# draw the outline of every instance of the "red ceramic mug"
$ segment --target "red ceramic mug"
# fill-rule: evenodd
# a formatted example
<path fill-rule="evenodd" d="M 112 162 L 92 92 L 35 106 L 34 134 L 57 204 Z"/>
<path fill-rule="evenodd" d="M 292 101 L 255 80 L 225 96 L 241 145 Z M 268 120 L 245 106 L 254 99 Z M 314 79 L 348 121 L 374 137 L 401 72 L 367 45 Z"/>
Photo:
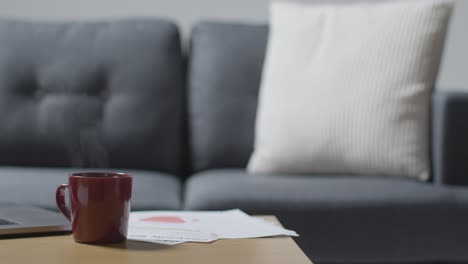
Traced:
<path fill-rule="evenodd" d="M 70 174 L 68 184 L 63 184 L 58 187 L 56 191 L 56 200 L 58 208 L 67 219 L 71 221 L 72 227 L 73 237 L 76 242 L 87 243 L 115 243 L 126 239 L 130 207 L 130 203 L 132 188 L 132 179 L 130 175 L 121 173 L 105 172 L 84 172 Z M 70 205 L 70 211 L 65 204 L 65 189 L 69 189 Z"/>

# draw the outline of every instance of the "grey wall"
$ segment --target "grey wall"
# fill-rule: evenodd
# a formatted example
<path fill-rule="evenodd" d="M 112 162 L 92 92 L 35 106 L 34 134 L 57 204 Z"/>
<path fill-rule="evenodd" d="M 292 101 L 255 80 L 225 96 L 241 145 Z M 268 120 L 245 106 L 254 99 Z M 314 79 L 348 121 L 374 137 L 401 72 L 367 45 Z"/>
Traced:
<path fill-rule="evenodd" d="M 258 22 L 263 22 L 267 20 L 268 14 L 267 7 L 270 0 L 0 0 L 0 16 L 17 17 L 24 17 L 29 19 L 54 20 L 71 19 L 75 20 L 107 18 L 129 16 L 161 16 L 173 19 L 180 25 L 186 37 L 193 23 L 202 19 L 213 19 Z M 449 32 L 447 45 L 438 82 L 438 87 L 455 90 L 463 89 L 468 91 L 468 0 L 456 0 L 456 7 Z"/>

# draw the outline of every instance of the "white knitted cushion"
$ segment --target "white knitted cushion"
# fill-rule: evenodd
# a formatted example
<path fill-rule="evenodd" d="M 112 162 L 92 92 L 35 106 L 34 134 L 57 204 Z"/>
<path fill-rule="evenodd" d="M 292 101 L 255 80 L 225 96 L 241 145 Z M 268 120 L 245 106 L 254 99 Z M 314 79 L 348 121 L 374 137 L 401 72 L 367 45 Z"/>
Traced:
<path fill-rule="evenodd" d="M 260 92 L 257 114 L 255 144 L 254 152 L 248 165 L 249 172 L 265 174 L 278 173 L 312 173 L 404 176 L 427 180 L 429 176 L 429 131 L 430 97 L 437 73 L 448 22 L 452 8 L 452 1 L 408 1 L 331 5 L 310 5 L 279 2 L 272 4 L 270 11 L 270 33 Z"/>

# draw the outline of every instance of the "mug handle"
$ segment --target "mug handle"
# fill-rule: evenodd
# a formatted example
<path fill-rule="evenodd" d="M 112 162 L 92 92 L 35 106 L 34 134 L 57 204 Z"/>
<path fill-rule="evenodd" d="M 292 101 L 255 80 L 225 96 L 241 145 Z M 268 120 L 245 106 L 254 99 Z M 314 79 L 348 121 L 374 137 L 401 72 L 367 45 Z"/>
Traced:
<path fill-rule="evenodd" d="M 66 207 L 65 200 L 65 189 L 69 189 L 69 185 L 67 184 L 61 184 L 56 190 L 56 202 L 57 206 L 62 214 L 71 222 L 71 218 L 69 209 Z"/>

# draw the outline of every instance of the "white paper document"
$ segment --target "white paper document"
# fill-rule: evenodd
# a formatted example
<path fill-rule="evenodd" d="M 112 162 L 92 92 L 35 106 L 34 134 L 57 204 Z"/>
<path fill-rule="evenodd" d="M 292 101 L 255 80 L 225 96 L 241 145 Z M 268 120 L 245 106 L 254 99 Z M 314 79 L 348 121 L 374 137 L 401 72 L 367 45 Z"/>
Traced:
<path fill-rule="evenodd" d="M 130 215 L 128 235 L 129 240 L 169 245 L 173 245 L 186 242 L 197 242 L 206 243 L 221 239 L 228 239 L 251 238 L 283 235 L 290 236 L 299 236 L 295 231 L 288 230 L 262 219 L 251 217 L 238 209 L 225 211 L 208 211 L 204 212 L 196 211 L 152 211 L 132 212 Z"/>

